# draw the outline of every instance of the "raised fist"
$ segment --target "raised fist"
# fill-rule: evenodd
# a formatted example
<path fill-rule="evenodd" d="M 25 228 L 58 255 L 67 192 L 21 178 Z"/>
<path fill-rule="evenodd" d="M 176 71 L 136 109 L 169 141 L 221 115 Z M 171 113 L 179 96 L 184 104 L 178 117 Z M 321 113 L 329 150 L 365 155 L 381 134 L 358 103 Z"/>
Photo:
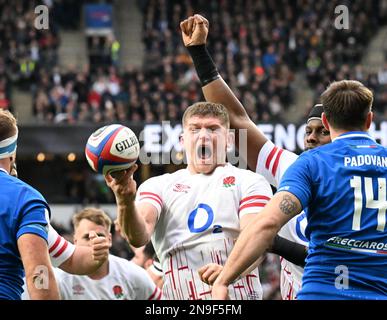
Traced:
<path fill-rule="evenodd" d="M 182 38 L 185 46 L 189 46 L 206 44 L 207 37 L 209 28 L 209 23 L 207 19 L 200 15 L 196 14 L 196 15 L 192 16 L 185 20 L 180 23 L 180 27 L 182 34 Z"/>

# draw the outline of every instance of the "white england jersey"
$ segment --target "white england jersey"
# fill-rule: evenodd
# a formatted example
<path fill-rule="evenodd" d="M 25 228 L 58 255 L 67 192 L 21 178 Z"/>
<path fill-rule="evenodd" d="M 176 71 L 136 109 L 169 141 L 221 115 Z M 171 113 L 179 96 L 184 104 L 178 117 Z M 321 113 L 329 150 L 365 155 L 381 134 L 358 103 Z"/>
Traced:
<path fill-rule="evenodd" d="M 240 231 L 240 218 L 247 214 L 260 212 L 270 199 L 272 195 L 271 187 L 262 176 L 247 170 L 243 170 L 228 164 L 216 168 L 212 175 L 192 174 L 185 168 L 172 174 L 168 174 L 148 179 L 138 189 L 136 201 L 150 203 L 157 209 L 158 215 L 155 230 L 152 236 L 152 241 L 162 266 L 164 277 L 163 295 L 165 299 L 199 300 L 211 299 L 211 287 L 201 281 L 198 274 L 198 269 L 210 263 L 224 264 Z M 230 285 L 229 290 L 232 299 L 262 299 L 262 290 L 257 267 L 251 273 Z"/>
<path fill-rule="evenodd" d="M 55 269 L 55 274 L 62 300 L 160 300 L 162 295 L 161 291 L 154 283 L 146 271 L 132 262 L 122 258 L 113 255 L 109 255 L 109 274 L 98 280 L 94 280 L 87 276 L 75 275 L 69 274 L 59 269 Z"/>
<path fill-rule="evenodd" d="M 271 141 L 267 141 L 262 148 L 258 156 L 256 172 L 264 176 L 273 186 L 277 188 L 284 174 L 290 165 L 294 163 L 298 156 L 293 153 L 278 147 L 274 145 Z M 291 300 L 295 299 L 298 292 L 301 288 L 302 282 L 303 269 L 281 257 L 281 295 L 284 300 Z M 307 222 L 304 211 L 298 215 L 292 218 L 288 223 L 283 226 L 279 232 L 280 236 L 291 241 L 307 246 L 308 246 L 308 241 L 305 236 L 305 229 Z"/>

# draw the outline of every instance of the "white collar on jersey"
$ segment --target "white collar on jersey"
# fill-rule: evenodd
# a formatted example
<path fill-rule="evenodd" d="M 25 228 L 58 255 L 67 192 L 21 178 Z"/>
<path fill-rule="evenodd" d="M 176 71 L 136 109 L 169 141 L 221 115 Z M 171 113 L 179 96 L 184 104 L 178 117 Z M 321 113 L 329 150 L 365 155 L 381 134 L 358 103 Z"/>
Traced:
<path fill-rule="evenodd" d="M 10 174 L 3 168 L 0 168 L 0 171 L 4 171 L 6 174 Z"/>
<path fill-rule="evenodd" d="M 359 131 L 360 132 L 349 132 L 342 134 L 339 136 L 333 139 L 332 142 L 338 140 L 348 138 L 365 138 L 370 139 L 375 142 L 377 141 L 367 133 Z"/>

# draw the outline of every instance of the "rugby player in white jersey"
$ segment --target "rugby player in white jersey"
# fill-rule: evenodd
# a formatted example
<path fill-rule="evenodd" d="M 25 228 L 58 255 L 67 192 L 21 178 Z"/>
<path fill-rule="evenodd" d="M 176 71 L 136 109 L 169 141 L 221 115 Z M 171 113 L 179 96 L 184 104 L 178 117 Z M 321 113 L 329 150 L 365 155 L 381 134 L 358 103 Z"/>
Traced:
<path fill-rule="evenodd" d="M 62 300 L 159 300 L 162 295 L 161 290 L 157 287 L 148 274 L 144 269 L 133 262 L 110 254 L 107 260 L 94 272 L 88 275 L 73 275 L 56 269 L 55 273 Z M 90 246 L 90 233 L 93 232 L 106 239 L 111 247 L 112 241 L 110 230 L 112 222 L 110 218 L 105 212 L 100 209 L 94 208 L 86 208 L 73 216 L 74 232 L 74 244 L 87 247 Z"/>
<path fill-rule="evenodd" d="M 209 24 L 207 19 L 199 15 L 195 15 L 181 22 L 180 26 L 183 40 L 194 62 L 195 67 L 202 85 L 202 90 L 207 101 L 223 104 L 227 108 L 230 118 L 230 124 L 233 129 L 247 129 L 247 163 L 249 168 L 263 175 L 273 186 L 277 187 L 286 169 L 297 159 L 297 155 L 274 145 L 257 127 L 255 123 L 251 120 L 243 106 L 220 76 L 205 46 L 208 33 Z M 308 117 L 305 131 L 304 144 L 305 150 L 311 149 L 330 142 L 329 132 L 324 127 L 321 120 L 322 104 L 313 107 Z M 303 268 L 281 258 L 281 294 L 283 299 L 294 299 L 301 286 L 302 280 Z M 279 234 L 286 239 L 307 246 L 307 240 L 304 234 L 306 223 L 305 215 L 302 213 L 289 221 L 281 230 Z M 209 265 L 201 269 L 202 280 L 213 283 L 220 270 L 216 265 Z M 292 249 L 284 247 L 279 250 L 273 247 L 272 252 L 284 256 L 292 253 Z M 297 253 L 296 261 L 303 258 Z"/>
<path fill-rule="evenodd" d="M 113 179 L 110 175 L 105 176 L 107 183 L 112 189 L 115 195 L 118 208 L 118 218 L 123 232 L 131 244 L 137 247 L 143 246 L 151 240 L 161 263 L 164 276 L 163 299 L 179 299 L 184 300 L 211 299 L 211 287 L 200 280 L 198 270 L 204 265 L 211 263 L 224 264 L 240 232 L 262 209 L 271 197 L 272 193 L 269 183 L 259 174 L 231 166 L 226 160 L 226 150 L 232 143 L 233 138 L 229 131 L 229 122 L 228 113 L 223 105 L 206 102 L 201 102 L 188 107 L 183 116 L 183 132 L 181 141 L 184 147 L 188 164 L 186 168 L 173 173 L 150 178 L 141 185 L 138 190 L 132 176 L 138 165 L 133 166 L 117 179 Z M 254 267 L 230 286 L 230 294 L 233 299 L 262 299 L 262 292 L 258 269 Z"/>

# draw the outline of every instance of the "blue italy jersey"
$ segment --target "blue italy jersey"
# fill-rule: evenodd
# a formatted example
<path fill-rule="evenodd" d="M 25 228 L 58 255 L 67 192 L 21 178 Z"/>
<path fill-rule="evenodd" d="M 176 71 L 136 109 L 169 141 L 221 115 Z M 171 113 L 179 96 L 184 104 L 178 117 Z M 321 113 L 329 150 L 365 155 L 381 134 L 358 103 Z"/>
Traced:
<path fill-rule="evenodd" d="M 280 184 L 279 191 L 287 191 L 297 196 L 306 212 L 308 223 L 306 234 L 310 241 L 302 288 L 298 295 L 298 299 L 387 299 L 387 239 L 386 220 L 387 200 L 386 191 L 387 169 L 387 149 L 376 143 L 368 134 L 362 132 L 349 132 L 338 137 L 331 143 L 302 154 L 294 164 L 287 170 Z"/>
<path fill-rule="evenodd" d="M 40 193 L 22 181 L 9 175 L 4 171 L 0 169 L 0 299 L 20 299 L 22 291 L 24 271 L 17 245 L 18 238 L 24 234 L 29 233 L 35 234 L 42 237 L 47 241 L 47 229 L 49 210 L 48 204 Z"/>

